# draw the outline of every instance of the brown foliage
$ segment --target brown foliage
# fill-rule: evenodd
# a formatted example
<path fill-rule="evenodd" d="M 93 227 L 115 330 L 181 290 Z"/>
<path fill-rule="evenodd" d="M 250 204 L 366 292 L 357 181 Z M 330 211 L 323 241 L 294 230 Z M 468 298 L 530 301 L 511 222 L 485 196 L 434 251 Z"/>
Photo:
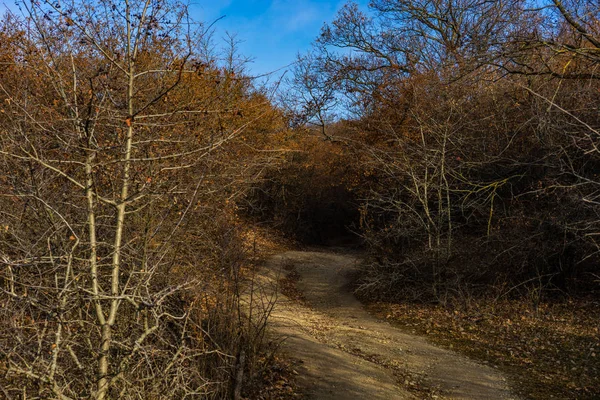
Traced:
<path fill-rule="evenodd" d="M 28 21 L 8 16 L 0 26 L 0 109 L 0 304 L 1 389 L 4 394 L 60 398 L 163 398 L 198 396 L 221 398 L 242 384 L 235 369 L 241 354 L 246 361 L 242 368 L 251 370 L 260 350 L 265 325 L 248 317 L 240 306 L 241 271 L 247 257 L 234 200 L 247 190 L 269 158 L 256 153 L 272 143 L 271 132 L 282 126 L 281 116 L 264 93 L 256 89 L 232 56 L 228 65 L 220 65 L 208 56 L 195 53 L 194 46 L 207 39 L 202 28 L 197 34 L 188 29 L 186 7 L 176 2 L 97 2 L 66 5 L 44 1 L 25 4 Z M 263 310 L 254 312 L 263 322 Z"/>
<path fill-rule="evenodd" d="M 597 212 L 598 118 L 597 39 L 599 10 L 596 3 L 583 1 L 562 2 L 550 1 L 537 8 L 529 1 L 476 2 L 467 0 L 411 1 L 382 1 L 372 2 L 374 13 L 368 16 L 353 5 L 345 6 L 331 25 L 325 27 L 313 51 L 301 61 L 292 88 L 307 102 L 296 107 L 303 120 L 318 125 L 341 113 L 348 116 L 341 139 L 348 147 L 358 180 L 353 195 L 361 214 L 360 226 L 363 239 L 373 255 L 373 266 L 366 274 L 363 289 L 396 297 L 410 285 L 423 294 L 419 299 L 441 301 L 464 290 L 485 292 L 488 285 L 515 294 L 541 287 L 543 295 L 597 291 Z M 335 52 L 349 47 L 354 53 Z"/>

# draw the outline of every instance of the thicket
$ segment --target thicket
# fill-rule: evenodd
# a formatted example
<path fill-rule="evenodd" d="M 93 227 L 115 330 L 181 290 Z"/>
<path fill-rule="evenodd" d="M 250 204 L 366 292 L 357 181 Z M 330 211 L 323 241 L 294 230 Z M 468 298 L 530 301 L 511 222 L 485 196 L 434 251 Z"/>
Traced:
<path fill-rule="evenodd" d="M 293 116 L 291 125 L 314 132 L 295 141 L 305 144 L 319 134 L 323 143 L 288 159 L 287 172 L 273 171 L 270 187 L 287 187 L 292 181 L 308 179 L 292 207 L 300 208 L 319 200 L 330 185 L 338 188 L 339 204 L 352 204 L 356 213 L 337 221 L 357 232 L 372 257 L 363 274 L 358 292 L 376 298 L 443 302 L 478 295 L 498 297 L 528 295 L 536 302 L 552 296 L 598 294 L 600 279 L 598 270 L 600 101 L 600 8 L 596 1 L 450 0 L 375 0 L 364 13 L 353 3 L 346 5 L 331 24 L 325 25 L 311 52 L 301 57 L 283 103 Z M 291 200 L 271 188 L 271 203 L 284 208 Z M 310 215 L 290 214 L 300 220 L 315 222 Z M 316 177 L 301 175 L 307 170 L 318 172 Z"/>
<path fill-rule="evenodd" d="M 358 220 L 357 199 L 349 188 L 353 184 L 355 169 L 348 161 L 344 146 L 324 140 L 321 132 L 297 127 L 289 132 L 282 146 L 285 150 L 278 162 L 269 164 L 263 177 L 248 193 L 243 204 L 243 213 L 254 220 L 262 221 L 297 242 L 310 245 L 340 245 L 351 246 L 357 244 L 356 227 L 352 222 Z"/>
<path fill-rule="evenodd" d="M 6 14 L 0 23 L 0 398 L 82 398 L 239 398 L 243 388 L 257 375 L 267 308 L 244 301 L 240 286 L 248 267 L 248 249 L 235 201 L 247 191 L 271 156 L 256 150 L 274 147 L 277 132 L 285 128 L 281 114 L 271 103 L 268 92 L 255 86 L 244 70 L 244 59 L 237 55 L 233 38 L 223 53 L 215 52 L 209 26 L 191 21 L 186 5 L 176 1 L 36 1 L 19 3 L 23 17 Z"/>
<path fill-rule="evenodd" d="M 168 0 L 45 1 L 20 2 L 24 17 L 4 16 L 0 25 L 0 394 L 8 398 L 131 398 L 240 397 L 243 386 L 259 374 L 259 356 L 269 304 L 253 311 L 241 294 L 249 252 L 240 215 L 266 221 L 307 243 L 348 244 L 357 235 L 371 256 L 361 275 L 358 292 L 370 297 L 445 303 L 484 294 L 495 298 L 528 295 L 535 303 L 557 295 L 597 295 L 600 287 L 598 228 L 600 224 L 600 6 L 593 0 L 537 1 L 513 0 L 374 0 L 366 14 L 353 4 L 346 5 L 331 24 L 325 26 L 310 53 L 301 57 L 276 107 L 268 90 L 257 87 L 246 73 L 232 37 L 227 51 L 217 53 L 208 26 L 191 21 L 184 4 Z"/>

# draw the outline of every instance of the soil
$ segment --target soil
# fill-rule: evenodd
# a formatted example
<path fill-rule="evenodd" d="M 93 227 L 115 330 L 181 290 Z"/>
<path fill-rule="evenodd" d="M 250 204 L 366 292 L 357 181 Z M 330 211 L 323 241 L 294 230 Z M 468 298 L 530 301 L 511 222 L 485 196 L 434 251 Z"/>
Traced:
<path fill-rule="evenodd" d="M 278 338 L 283 338 L 281 345 L 284 353 L 295 360 L 293 373 L 297 375 L 297 384 L 305 399 L 421 399 L 425 398 L 446 399 L 516 399 L 502 374 L 491 366 L 483 365 L 451 351 L 435 346 L 422 337 L 411 334 L 369 314 L 352 294 L 349 285 L 350 276 L 356 270 L 359 256 L 344 250 L 328 251 L 289 251 L 271 257 L 261 273 L 263 304 L 275 299 L 270 320 L 271 332 Z M 295 283 L 295 289 L 290 297 L 265 288 L 287 280 Z"/>

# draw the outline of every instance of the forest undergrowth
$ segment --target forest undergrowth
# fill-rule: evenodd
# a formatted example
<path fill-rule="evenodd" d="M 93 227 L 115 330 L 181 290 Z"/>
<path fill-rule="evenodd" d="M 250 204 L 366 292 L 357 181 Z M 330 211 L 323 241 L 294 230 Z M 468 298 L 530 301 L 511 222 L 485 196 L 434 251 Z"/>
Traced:
<path fill-rule="evenodd" d="M 368 303 L 368 308 L 379 317 L 394 323 L 401 329 L 425 336 L 433 342 L 467 355 L 475 359 L 488 362 L 507 374 L 513 390 L 528 399 L 596 399 L 600 391 L 599 330 L 600 306 L 597 301 L 580 299 L 571 301 L 543 303 L 535 307 L 522 300 L 508 301 L 497 301 L 485 299 L 477 299 L 468 307 L 412 303 L 394 303 L 376 302 Z"/>
<path fill-rule="evenodd" d="M 514 373 L 516 388 L 531 398 L 592 398 L 599 396 L 598 330 L 600 279 L 600 5 L 594 0 L 373 0 L 365 10 L 351 2 L 341 7 L 333 21 L 326 23 L 312 45 L 283 76 L 253 77 L 235 35 L 227 35 L 219 48 L 211 22 L 191 22 L 188 5 L 175 0 L 23 1 L 17 13 L 6 12 L 0 23 L 0 393 L 6 397 L 73 398 L 213 398 L 258 396 L 261 380 L 287 391 L 277 356 L 265 337 L 269 308 L 259 304 L 251 314 L 241 306 L 242 293 L 263 258 L 277 249 L 272 230 L 299 244 L 361 247 L 366 261 L 357 279 L 356 293 L 385 317 Z M 284 289 L 292 293 L 294 276 Z"/>

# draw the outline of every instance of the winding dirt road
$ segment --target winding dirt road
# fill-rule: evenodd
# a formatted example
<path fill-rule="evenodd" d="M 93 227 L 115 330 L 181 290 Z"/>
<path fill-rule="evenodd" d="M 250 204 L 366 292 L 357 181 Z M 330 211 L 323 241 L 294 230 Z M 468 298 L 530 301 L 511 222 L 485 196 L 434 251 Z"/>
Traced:
<path fill-rule="evenodd" d="M 283 348 L 288 355 L 297 360 L 298 383 L 306 399 L 386 399 L 517 399 L 509 390 L 505 380 L 497 370 L 477 363 L 453 352 L 434 346 L 421 337 L 408 334 L 370 315 L 347 289 L 348 276 L 357 266 L 357 257 L 349 253 L 291 251 L 272 257 L 267 263 L 263 278 L 273 282 L 293 270 L 298 280 L 296 286 L 305 301 L 292 300 L 280 294 L 271 316 L 271 329 L 277 335 L 284 337 Z"/>

